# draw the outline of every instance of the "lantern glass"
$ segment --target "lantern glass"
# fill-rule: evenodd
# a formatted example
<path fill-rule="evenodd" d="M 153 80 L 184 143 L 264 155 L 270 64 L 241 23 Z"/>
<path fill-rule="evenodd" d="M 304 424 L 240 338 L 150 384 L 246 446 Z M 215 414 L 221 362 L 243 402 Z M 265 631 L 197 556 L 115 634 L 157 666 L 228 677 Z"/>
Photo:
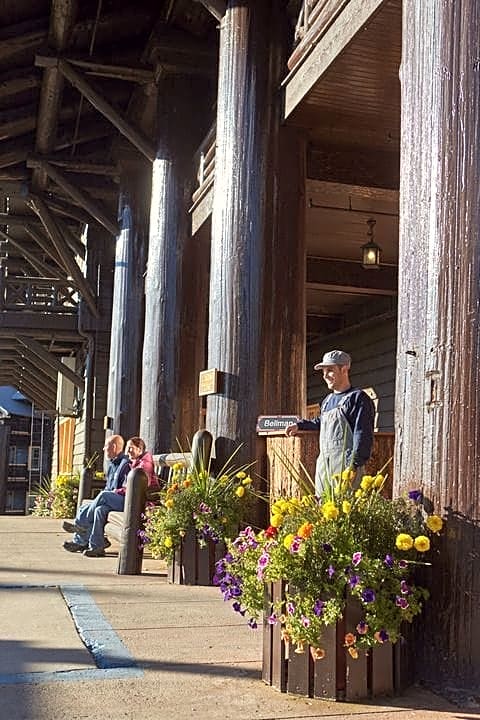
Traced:
<path fill-rule="evenodd" d="M 373 241 L 369 241 L 362 246 L 362 264 L 364 268 L 369 269 L 378 269 L 380 266 L 380 257 L 381 251 L 379 246 Z"/>

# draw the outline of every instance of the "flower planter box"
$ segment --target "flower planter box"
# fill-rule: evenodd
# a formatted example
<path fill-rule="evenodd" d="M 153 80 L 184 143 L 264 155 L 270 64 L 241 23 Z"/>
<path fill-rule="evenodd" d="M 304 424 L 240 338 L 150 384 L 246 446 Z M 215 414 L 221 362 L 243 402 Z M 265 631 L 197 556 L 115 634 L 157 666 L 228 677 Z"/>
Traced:
<path fill-rule="evenodd" d="M 400 670 L 400 642 L 395 646 L 387 643 L 371 649 L 368 653 L 360 650 L 358 659 L 351 658 L 344 646 L 345 633 L 354 632 L 361 615 L 355 603 L 347 603 L 345 615 L 342 621 L 335 626 L 328 626 L 323 634 L 321 645 L 326 654 L 324 658 L 314 661 L 309 648 L 302 654 L 296 653 L 293 646 L 285 644 L 281 638 L 281 630 L 279 624 L 271 626 L 266 620 L 270 612 L 264 613 L 262 679 L 278 691 L 317 698 L 352 701 L 384 695 L 391 695 L 399 691 L 403 686 Z M 281 599 L 284 591 L 284 583 L 279 582 L 266 585 L 265 596 L 266 605 Z"/>
<path fill-rule="evenodd" d="M 212 585 L 212 579 L 215 573 L 215 563 L 225 554 L 226 550 L 224 543 L 214 543 L 210 540 L 205 547 L 200 547 L 195 535 L 194 531 L 189 531 L 183 540 L 180 547 L 175 550 L 173 562 L 168 566 L 168 581 L 175 584 L 196 585 L 201 585 L 205 586 Z"/>

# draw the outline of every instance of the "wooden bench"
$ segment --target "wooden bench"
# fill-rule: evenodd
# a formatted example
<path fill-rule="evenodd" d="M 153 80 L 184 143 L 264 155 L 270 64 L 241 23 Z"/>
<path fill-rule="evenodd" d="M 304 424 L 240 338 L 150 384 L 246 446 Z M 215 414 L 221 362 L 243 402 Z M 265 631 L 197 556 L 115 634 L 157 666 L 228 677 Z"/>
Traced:
<path fill-rule="evenodd" d="M 117 569 L 117 574 L 141 574 L 143 555 L 143 548 L 139 543 L 138 534 L 143 526 L 143 516 L 147 500 L 147 475 L 143 470 L 136 468 L 129 472 L 127 479 L 125 502 L 125 508 L 123 512 L 110 512 L 108 516 L 105 531 L 107 537 L 115 539 L 120 545 Z M 209 465 L 213 436 L 206 430 L 198 430 L 193 437 L 191 452 L 187 453 L 165 453 L 154 456 L 154 464 L 157 475 L 161 475 L 162 469 L 166 467 L 170 468 L 179 463 L 188 466 L 203 467 Z"/>

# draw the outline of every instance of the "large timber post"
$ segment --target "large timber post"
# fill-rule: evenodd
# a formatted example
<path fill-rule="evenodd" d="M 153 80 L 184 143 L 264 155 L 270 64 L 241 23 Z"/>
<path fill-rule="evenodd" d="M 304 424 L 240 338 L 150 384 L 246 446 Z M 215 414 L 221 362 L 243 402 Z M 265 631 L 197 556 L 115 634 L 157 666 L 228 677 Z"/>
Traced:
<path fill-rule="evenodd" d="M 190 81 L 177 77 L 166 77 L 159 88 L 158 137 L 157 155 L 153 164 L 149 246 L 145 293 L 145 335 L 143 353 L 143 383 L 140 432 L 148 447 L 155 452 L 164 452 L 173 448 L 175 434 L 175 413 L 178 378 L 177 370 L 180 304 L 181 263 L 184 245 L 187 237 L 188 221 L 186 187 L 190 188 L 187 178 L 187 162 L 191 164 L 193 141 L 187 135 L 186 128 L 191 129 L 191 99 L 193 92 Z"/>
<path fill-rule="evenodd" d="M 416 678 L 445 687 L 478 688 L 480 684 L 480 575 L 478 571 L 480 501 L 480 282 L 480 158 L 480 7 L 477 0 L 451 0 L 440 3 L 435 0 L 403 0 L 402 120 L 400 209 L 399 328 L 397 371 L 395 474 L 397 493 L 419 485 L 436 512 L 448 514 L 447 527 L 430 575 L 432 591 L 423 623 L 416 625 Z"/>
<path fill-rule="evenodd" d="M 209 314 L 208 367 L 220 370 L 220 385 L 217 393 L 208 396 L 206 426 L 214 435 L 216 456 L 222 459 L 229 456 L 240 441 L 244 443 L 243 456 L 252 458 L 255 453 L 255 421 L 262 399 L 262 359 L 261 346 L 262 292 L 266 203 L 266 159 L 268 152 L 268 105 L 274 101 L 268 83 L 268 48 L 272 40 L 268 23 L 273 2 L 259 3 L 255 0 L 228 0 L 226 13 L 221 21 L 217 118 L 217 141 L 212 229 Z"/>
<path fill-rule="evenodd" d="M 148 234 L 148 206 L 149 190 L 148 175 L 143 164 L 135 171 L 130 165 L 122 179 L 119 203 L 119 211 L 120 233 L 116 240 L 116 245 L 111 334 L 107 414 L 113 421 L 110 429 L 126 438 L 138 434 L 140 417 L 142 365 L 141 366 L 144 316 L 144 276 L 146 261 Z"/>

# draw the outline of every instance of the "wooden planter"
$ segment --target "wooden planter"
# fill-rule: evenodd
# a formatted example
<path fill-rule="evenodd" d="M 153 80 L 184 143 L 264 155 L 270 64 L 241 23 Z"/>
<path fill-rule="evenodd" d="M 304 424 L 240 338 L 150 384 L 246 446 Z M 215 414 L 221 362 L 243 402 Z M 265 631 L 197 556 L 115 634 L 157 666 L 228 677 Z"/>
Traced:
<path fill-rule="evenodd" d="M 215 564 L 219 559 L 225 555 L 226 549 L 224 543 L 214 543 L 210 541 L 206 546 L 202 548 L 197 541 L 194 531 L 189 531 L 183 540 L 181 546 L 175 550 L 174 558 L 168 569 L 168 580 L 170 583 L 190 585 L 212 585 L 212 579 L 215 573 Z"/>
<path fill-rule="evenodd" d="M 352 701 L 384 695 L 391 695 L 400 690 L 403 685 L 399 670 L 400 662 L 400 648 L 387 643 L 374 648 L 367 653 L 360 650 L 358 659 L 352 659 L 343 644 L 346 632 L 355 632 L 355 627 L 361 618 L 360 609 L 353 603 L 347 605 L 344 619 L 336 625 L 327 627 L 322 637 L 321 647 L 327 652 L 323 659 L 314 661 L 308 647 L 303 654 L 296 654 L 293 647 L 285 644 L 281 639 L 281 630 L 279 624 L 271 626 L 266 619 L 270 613 L 265 613 L 263 632 L 263 652 L 262 677 L 265 682 L 280 691 L 317 698 Z M 278 582 L 266 586 L 265 595 L 266 604 L 282 599 L 284 590 L 284 583 Z"/>

